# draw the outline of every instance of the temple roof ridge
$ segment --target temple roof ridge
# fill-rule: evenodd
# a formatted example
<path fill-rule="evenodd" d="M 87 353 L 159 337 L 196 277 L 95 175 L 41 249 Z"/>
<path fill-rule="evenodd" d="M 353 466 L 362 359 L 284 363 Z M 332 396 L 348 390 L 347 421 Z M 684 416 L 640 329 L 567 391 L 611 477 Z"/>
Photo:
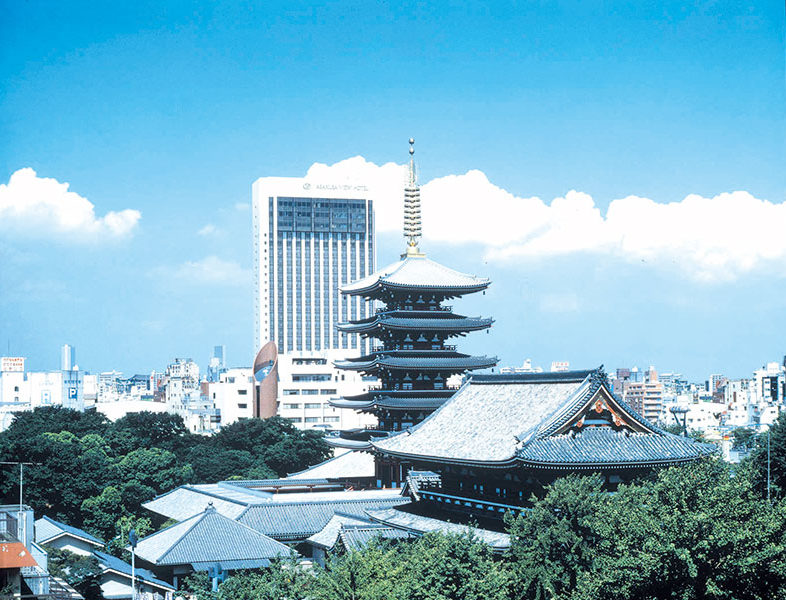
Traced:
<path fill-rule="evenodd" d="M 408 256 L 397 262 L 390 264 L 370 275 L 343 286 L 341 290 L 343 294 L 360 295 L 373 292 L 383 288 L 403 289 L 410 288 L 416 288 L 430 291 L 449 290 L 463 291 L 467 293 L 484 289 L 490 285 L 490 279 L 460 272 L 445 266 L 423 256 Z"/>

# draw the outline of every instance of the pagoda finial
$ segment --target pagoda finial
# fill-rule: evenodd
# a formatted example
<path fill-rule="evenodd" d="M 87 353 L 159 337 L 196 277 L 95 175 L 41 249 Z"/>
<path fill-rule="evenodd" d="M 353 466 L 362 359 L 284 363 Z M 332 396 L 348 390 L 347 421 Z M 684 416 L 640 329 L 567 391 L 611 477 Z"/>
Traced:
<path fill-rule="evenodd" d="M 414 138 L 410 138 L 409 141 L 410 146 L 409 151 L 410 155 L 408 184 L 405 189 L 404 208 L 404 236 L 407 240 L 406 252 L 402 255 L 402 259 L 411 256 L 425 256 L 420 252 L 419 245 L 419 240 L 421 236 L 421 223 L 420 190 L 418 185 L 414 160 Z"/>

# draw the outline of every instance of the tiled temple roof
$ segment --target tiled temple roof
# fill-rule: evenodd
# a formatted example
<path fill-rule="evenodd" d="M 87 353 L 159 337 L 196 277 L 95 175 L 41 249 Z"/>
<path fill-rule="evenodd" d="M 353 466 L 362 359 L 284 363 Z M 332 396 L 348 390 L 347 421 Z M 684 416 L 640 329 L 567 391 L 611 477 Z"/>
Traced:
<path fill-rule="evenodd" d="M 455 353 L 453 356 L 440 357 L 420 356 L 393 356 L 382 354 L 376 356 L 372 355 L 354 360 L 335 361 L 335 366 L 342 369 L 361 371 L 368 371 L 383 368 L 398 370 L 408 369 L 445 371 L 461 371 L 473 369 L 480 369 L 493 367 L 497 362 L 497 357 L 477 356 L 472 356 Z"/>
<path fill-rule="evenodd" d="M 669 434 L 633 433 L 626 431 L 616 431 L 606 428 L 589 428 L 577 434 L 569 433 L 531 441 L 518 451 L 517 456 L 526 464 L 534 466 L 573 468 L 591 468 L 611 464 L 622 464 L 631 466 L 648 465 L 655 463 L 674 463 L 692 460 L 715 453 L 714 445 L 699 444 L 688 438 Z"/>
<path fill-rule="evenodd" d="M 340 453 L 336 456 L 302 471 L 288 475 L 288 480 L 297 480 L 306 478 L 321 477 L 327 479 L 347 479 L 368 478 L 374 476 L 374 463 L 373 456 L 367 453 L 349 451 Z"/>
<path fill-rule="evenodd" d="M 103 552 L 93 550 L 92 554 L 99 563 L 100 568 L 104 571 L 114 571 L 126 576 L 130 579 L 132 574 L 132 566 L 128 563 L 118 558 Z M 164 581 L 157 579 L 151 571 L 136 566 L 134 575 L 137 580 L 158 588 L 167 592 L 174 592 L 175 588 L 170 584 Z"/>
<path fill-rule="evenodd" d="M 362 493 L 368 498 L 361 497 L 343 500 L 312 502 L 284 502 L 250 506 L 237 520 L 275 539 L 289 541 L 305 539 L 323 529 L 333 515 L 337 513 L 363 518 L 367 509 L 388 508 L 407 503 L 408 499 L 401 496 L 399 490 L 375 490 Z"/>
<path fill-rule="evenodd" d="M 417 409 L 434 410 L 443 404 L 450 395 L 410 396 L 393 396 L 385 394 L 373 395 L 368 394 L 366 399 L 362 400 L 356 400 L 348 398 L 332 399 L 329 401 L 330 405 L 339 408 L 349 408 L 357 410 L 362 410 L 374 407 L 397 410 Z"/>
<path fill-rule="evenodd" d="M 341 288 L 342 293 L 353 295 L 365 295 L 370 296 L 381 290 L 388 289 L 403 289 L 414 288 L 421 291 L 455 292 L 449 295 L 459 295 L 483 290 L 490 284 L 490 280 L 459 272 L 444 266 L 423 256 L 409 256 L 400 261 L 387 266 L 366 277 L 346 285 Z"/>
<path fill-rule="evenodd" d="M 384 526 L 380 524 L 366 525 L 355 525 L 347 524 L 340 528 L 337 541 L 348 551 L 357 551 L 361 550 L 374 540 L 381 539 L 407 539 L 415 536 L 409 532 L 392 527 Z"/>
<path fill-rule="evenodd" d="M 409 430 L 372 442 L 372 446 L 384 454 L 427 461 L 494 466 L 512 466 L 516 461 L 544 468 L 595 468 L 612 465 L 620 467 L 676 463 L 699 458 L 713 453 L 714 447 L 667 433 L 652 425 L 609 391 L 604 373 L 599 370 L 541 374 L 485 375 L 471 377 L 465 385 L 426 420 Z M 610 406 L 619 422 L 615 427 L 583 426 L 583 415 L 598 403 L 598 414 Z"/>
<path fill-rule="evenodd" d="M 368 319 L 361 321 L 337 324 L 337 329 L 347 333 L 369 333 L 379 330 L 445 331 L 457 333 L 481 330 L 490 327 L 494 322 L 493 318 L 471 317 L 463 317 L 458 315 L 453 318 L 446 318 L 443 313 L 435 312 L 433 318 L 421 317 L 414 318 L 412 317 L 388 316 L 380 314 Z"/>
<path fill-rule="evenodd" d="M 204 511 L 192 517 L 139 540 L 135 552 L 141 558 L 155 565 L 176 565 L 216 561 L 247 560 L 257 561 L 263 559 L 288 556 L 291 551 L 287 546 L 240 522 L 220 514 L 212 506 L 208 506 Z"/>
<path fill-rule="evenodd" d="M 420 534 L 437 531 L 445 533 L 460 534 L 469 533 L 490 546 L 495 552 L 504 552 L 510 548 L 510 536 L 504 533 L 448 522 L 438 519 L 418 515 L 391 508 L 382 510 L 369 510 L 365 513 L 374 521 L 405 531 Z"/>

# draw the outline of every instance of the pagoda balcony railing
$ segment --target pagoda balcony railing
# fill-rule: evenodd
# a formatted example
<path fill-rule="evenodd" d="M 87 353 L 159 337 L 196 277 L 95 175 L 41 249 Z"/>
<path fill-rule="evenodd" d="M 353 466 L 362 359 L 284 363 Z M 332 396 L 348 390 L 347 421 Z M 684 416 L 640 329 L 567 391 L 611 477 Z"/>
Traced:
<path fill-rule="evenodd" d="M 372 346 L 371 351 L 374 352 L 386 352 L 401 351 L 424 352 L 453 351 L 457 350 L 457 345 L 442 345 L 437 348 L 417 348 L 409 347 L 409 345 L 404 345 L 398 344 L 393 346 L 388 346 L 380 345 Z"/>
<path fill-rule="evenodd" d="M 428 312 L 430 311 L 453 312 L 453 305 L 427 305 L 423 307 L 411 306 L 406 306 L 399 308 L 381 307 L 376 309 L 374 313 L 378 314 L 387 312 L 402 311 L 415 311 Z"/>

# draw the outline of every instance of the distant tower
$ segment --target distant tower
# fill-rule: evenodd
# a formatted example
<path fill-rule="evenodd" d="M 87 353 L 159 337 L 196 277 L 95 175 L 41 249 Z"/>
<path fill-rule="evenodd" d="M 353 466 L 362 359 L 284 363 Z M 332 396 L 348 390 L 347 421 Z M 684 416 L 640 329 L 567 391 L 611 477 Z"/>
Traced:
<path fill-rule="evenodd" d="M 76 362 L 76 352 L 74 347 L 68 344 L 64 344 L 61 348 L 61 371 L 72 371 L 74 366 Z"/>
<path fill-rule="evenodd" d="M 448 341 L 470 332 L 489 328 L 493 322 L 492 318 L 467 317 L 453 313 L 452 307 L 442 304 L 447 300 L 487 289 L 490 283 L 488 279 L 461 273 L 430 260 L 419 248 L 421 233 L 420 192 L 417 182 L 414 161 L 414 140 L 410 139 L 410 155 L 409 176 L 404 196 L 404 234 L 407 244 L 401 260 L 369 276 L 342 287 L 342 294 L 380 303 L 376 313 L 366 318 L 349 320 L 338 325 L 340 331 L 378 340 L 370 354 L 335 362 L 337 367 L 379 378 L 380 385 L 366 393 L 330 401 L 333 406 L 367 412 L 375 415 L 379 422 L 379 430 L 364 432 L 344 432 L 340 438 L 329 438 L 328 442 L 336 446 L 352 448 L 370 448 L 369 437 L 410 427 L 420 422 L 445 402 L 456 391 L 448 386 L 448 379 L 472 370 L 490 368 L 497 363 L 496 357 L 472 356 L 458 352 Z M 379 479 L 386 481 L 390 476 L 383 474 Z"/>

